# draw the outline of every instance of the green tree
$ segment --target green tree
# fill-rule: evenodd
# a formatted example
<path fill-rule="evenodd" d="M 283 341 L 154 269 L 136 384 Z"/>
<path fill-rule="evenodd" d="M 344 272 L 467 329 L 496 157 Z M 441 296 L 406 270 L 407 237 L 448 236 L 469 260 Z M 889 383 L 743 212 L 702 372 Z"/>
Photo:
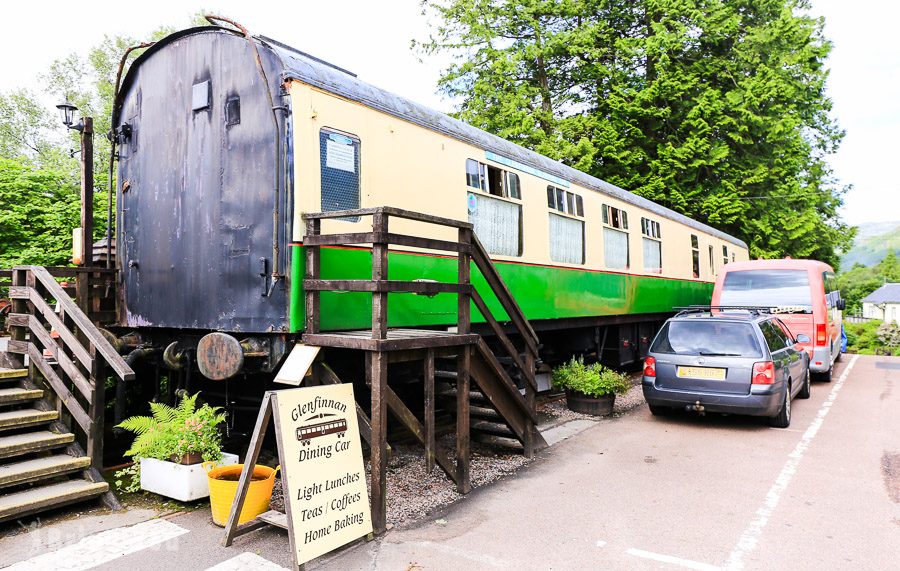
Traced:
<path fill-rule="evenodd" d="M 605 0 L 448 0 L 425 3 L 439 19 L 428 41 L 417 44 L 424 53 L 450 52 L 457 58 L 440 80 L 440 89 L 458 102 L 457 117 L 744 239 L 749 244 L 752 257 L 810 257 L 838 265 L 836 249 L 848 246 L 854 232 L 839 220 L 837 211 L 844 190 L 836 186 L 825 158 L 834 151 L 843 135 L 829 115 L 831 103 L 824 94 L 829 43 L 822 37 L 822 21 L 806 15 L 807 0 L 642 0 L 630 3 Z"/>
<path fill-rule="evenodd" d="M 17 264 L 64 265 L 71 261 L 72 247 L 72 229 L 80 224 L 80 193 L 78 188 L 66 174 L 33 166 L 23 159 L 0 159 L 0 204 L 5 205 L 0 211 L 0 267 L 8 268 Z"/>
<path fill-rule="evenodd" d="M 838 274 L 837 279 L 838 286 L 847 305 L 846 310 L 851 313 L 860 313 L 862 308 L 861 300 L 873 292 L 887 282 L 900 282 L 900 263 L 892 249 L 879 264 L 871 267 L 856 264 L 848 270 Z"/>

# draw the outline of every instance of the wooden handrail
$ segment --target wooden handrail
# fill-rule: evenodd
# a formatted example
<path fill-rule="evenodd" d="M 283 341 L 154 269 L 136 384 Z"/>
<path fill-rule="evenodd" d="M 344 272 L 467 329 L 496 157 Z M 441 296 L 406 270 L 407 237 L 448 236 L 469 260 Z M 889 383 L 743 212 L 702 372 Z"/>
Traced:
<path fill-rule="evenodd" d="M 13 311 L 10 315 L 9 323 L 12 335 L 7 347 L 10 352 L 28 356 L 31 362 L 44 378 L 49 389 L 67 410 L 86 436 L 86 452 L 91 458 L 93 470 L 102 468 L 103 431 L 105 410 L 106 371 L 107 367 L 121 380 L 128 381 L 135 379 L 135 373 L 54 278 L 50 271 L 40 266 L 17 266 L 12 270 L 10 296 L 13 301 Z M 56 301 L 54 309 L 47 301 L 47 297 Z"/>
<path fill-rule="evenodd" d="M 523 404 L 532 409 L 537 386 L 533 368 L 538 354 L 538 339 L 536 334 L 487 253 L 475 234 L 471 223 L 418 213 L 391 207 L 372 208 L 303 214 L 307 230 L 302 242 L 307 248 L 307 272 L 303 283 L 307 293 L 307 332 L 318 333 L 318 320 L 315 313 L 319 305 L 319 296 L 321 291 L 342 291 L 371 292 L 373 296 L 372 332 L 374 338 L 383 338 L 386 330 L 387 302 L 386 292 L 436 293 L 457 293 L 459 298 L 457 327 L 459 333 L 468 333 L 470 326 L 470 302 L 474 303 L 516 367 L 521 371 L 526 384 L 526 397 Z M 389 245 L 405 245 L 424 249 L 456 252 L 459 260 L 457 284 L 430 282 L 396 281 L 387 279 L 387 249 Z M 371 280 L 320 280 L 320 246 L 373 244 L 373 271 Z M 524 342 L 526 354 L 524 358 L 493 315 L 482 297 L 470 281 L 470 264 L 473 260 Z M 391 216 L 459 229 L 457 241 L 439 240 L 388 232 L 388 220 Z M 321 235 L 321 219 L 373 216 L 372 231 Z"/>
<path fill-rule="evenodd" d="M 518 368 L 522 371 L 525 379 L 533 389 L 537 389 L 536 381 L 532 373 L 522 361 L 520 356 L 514 345 L 496 319 L 476 289 L 472 287 L 472 299 L 478 309 L 497 337 L 507 353 L 513 360 Z"/>
<path fill-rule="evenodd" d="M 529 346 L 533 354 L 538 355 L 538 338 L 523 312 L 507 287 L 477 236 L 473 235 L 473 259 L 503 307 L 509 317 Z"/>
<path fill-rule="evenodd" d="M 473 229 L 472 223 L 420 213 L 394 207 L 384 206 L 383 207 L 349 210 L 312 213 L 306 213 L 302 215 L 302 220 L 314 220 L 368 216 L 380 214 L 422 222 L 451 227 Z"/>
<path fill-rule="evenodd" d="M 85 335 L 89 342 L 103 357 L 106 362 L 115 372 L 120 379 L 127 381 L 133 380 L 135 376 L 134 372 L 116 350 L 99 332 L 90 320 L 67 295 L 63 289 L 53 278 L 45 268 L 38 266 L 29 266 L 27 268 L 55 300 L 65 313 L 77 326 L 81 334 Z"/>

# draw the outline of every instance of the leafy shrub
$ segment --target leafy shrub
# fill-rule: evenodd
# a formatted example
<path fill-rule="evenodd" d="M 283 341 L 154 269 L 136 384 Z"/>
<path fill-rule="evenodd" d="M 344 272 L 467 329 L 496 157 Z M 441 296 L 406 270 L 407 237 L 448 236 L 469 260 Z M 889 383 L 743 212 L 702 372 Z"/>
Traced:
<path fill-rule="evenodd" d="M 196 408 L 198 393 L 192 396 L 184 396 L 178 406 L 174 408 L 161 403 L 150 403 L 152 416 L 136 416 L 125 420 L 117 426 L 138 435 L 125 455 L 136 458 L 151 458 L 178 461 L 186 454 L 200 453 L 205 461 L 221 461 L 221 435 L 217 426 L 225 421 L 225 414 L 220 412 L 221 408 L 203 404 L 200 408 Z"/>
<path fill-rule="evenodd" d="M 626 392 L 631 387 L 625 375 L 605 367 L 598 363 L 585 365 L 582 358 L 573 358 L 568 363 L 554 369 L 552 379 L 554 386 L 580 392 L 588 396 L 596 397 Z"/>
<path fill-rule="evenodd" d="M 848 351 L 862 354 L 891 353 L 897 351 L 897 341 L 900 337 L 900 330 L 896 325 L 884 323 L 878 319 L 859 323 L 843 323 L 848 340 Z"/>

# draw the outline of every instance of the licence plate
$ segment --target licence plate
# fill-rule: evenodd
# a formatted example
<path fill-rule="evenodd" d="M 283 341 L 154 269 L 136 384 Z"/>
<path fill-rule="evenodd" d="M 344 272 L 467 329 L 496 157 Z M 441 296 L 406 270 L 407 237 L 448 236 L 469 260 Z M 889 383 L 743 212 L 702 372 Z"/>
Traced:
<path fill-rule="evenodd" d="M 690 367 L 678 366 L 676 370 L 677 377 L 682 378 L 708 379 L 713 380 L 725 380 L 726 376 L 726 369 L 722 368 L 700 367 Z"/>

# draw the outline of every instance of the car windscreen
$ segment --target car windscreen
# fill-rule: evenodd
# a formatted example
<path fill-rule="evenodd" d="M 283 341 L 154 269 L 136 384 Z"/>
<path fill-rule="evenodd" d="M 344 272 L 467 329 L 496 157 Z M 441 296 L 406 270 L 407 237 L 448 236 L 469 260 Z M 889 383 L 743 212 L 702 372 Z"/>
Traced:
<path fill-rule="evenodd" d="M 671 321 L 664 325 L 651 347 L 650 351 L 654 353 L 719 356 L 761 357 L 761 351 L 752 325 L 748 323 L 741 323 L 711 320 L 695 321 Z"/>
<path fill-rule="evenodd" d="M 811 288 L 806 270 L 748 270 L 746 271 L 731 271 L 726 274 L 719 302 L 721 306 L 812 306 Z"/>

